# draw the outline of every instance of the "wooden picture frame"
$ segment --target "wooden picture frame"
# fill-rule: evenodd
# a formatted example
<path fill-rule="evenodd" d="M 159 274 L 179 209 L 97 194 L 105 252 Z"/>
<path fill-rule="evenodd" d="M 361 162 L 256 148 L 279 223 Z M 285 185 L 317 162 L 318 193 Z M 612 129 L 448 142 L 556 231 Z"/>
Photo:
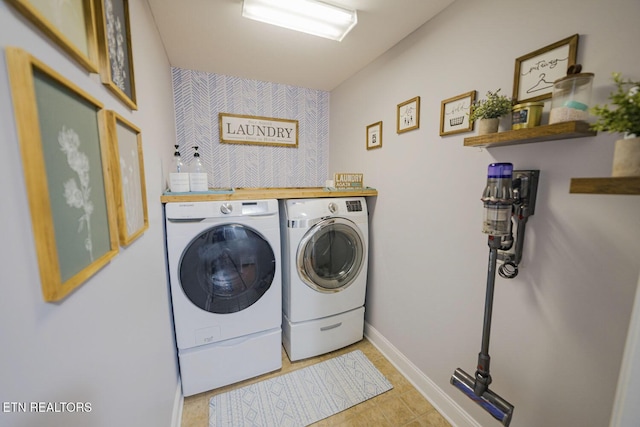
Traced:
<path fill-rule="evenodd" d="M 476 97 L 476 91 L 475 90 L 441 101 L 440 130 L 440 136 L 473 131 L 474 126 L 474 122 L 469 120 L 470 110 Z"/>
<path fill-rule="evenodd" d="M 234 114 L 224 113 L 219 113 L 219 126 L 220 142 L 230 144 L 241 144 L 286 147 L 297 148 L 299 135 L 298 120 Z"/>
<path fill-rule="evenodd" d="M 129 121 L 114 111 L 107 111 L 106 118 L 109 147 L 111 151 L 113 185 L 117 210 L 118 235 L 121 246 L 128 246 L 149 228 L 148 216 L 141 130 Z"/>
<path fill-rule="evenodd" d="M 46 65 L 19 48 L 6 47 L 6 56 L 24 172 L 43 295 L 46 301 L 60 300 L 99 271 L 118 253 L 117 228 L 110 173 L 109 152 L 105 135 L 105 114 L 102 104 Z"/>
<path fill-rule="evenodd" d="M 99 66 L 95 12 L 94 7 L 94 0 L 80 0 L 73 2 L 54 2 L 50 0 L 7 0 L 11 5 L 21 13 L 84 68 L 89 72 L 98 73 Z"/>
<path fill-rule="evenodd" d="M 382 137 L 383 123 L 384 122 L 381 121 L 371 124 L 366 127 L 366 146 L 367 150 L 376 149 L 382 147 L 383 138 Z"/>
<path fill-rule="evenodd" d="M 532 102 L 548 99 L 552 97 L 554 81 L 565 76 L 569 67 L 576 64 L 579 37 L 578 33 L 520 57 L 515 60 L 513 99 L 516 103 Z"/>
<path fill-rule="evenodd" d="M 420 120 L 420 97 L 418 96 L 397 105 L 397 133 L 399 134 L 419 128 Z"/>
<path fill-rule="evenodd" d="M 129 0 L 96 0 L 97 7 L 98 35 L 98 45 L 100 57 L 100 74 L 102 83 L 108 87 L 126 106 L 133 110 L 137 110 L 137 105 L 131 36 L 129 10 Z"/>

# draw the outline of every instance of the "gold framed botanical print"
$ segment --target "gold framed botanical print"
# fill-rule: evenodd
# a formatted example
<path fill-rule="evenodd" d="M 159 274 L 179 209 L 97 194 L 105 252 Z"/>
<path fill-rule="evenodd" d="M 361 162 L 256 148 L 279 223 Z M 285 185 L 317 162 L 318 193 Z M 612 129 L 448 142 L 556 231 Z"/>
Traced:
<path fill-rule="evenodd" d="M 43 296 L 46 301 L 60 300 L 99 271 L 118 253 L 117 229 L 109 165 L 109 155 L 104 127 L 105 115 L 102 104 L 65 78 L 28 53 L 18 48 L 7 47 L 6 51 L 7 63 L 27 191 Z"/>
<path fill-rule="evenodd" d="M 102 82 L 126 105 L 133 110 L 137 110 L 137 105 L 130 22 L 128 0 L 96 0 L 97 8 L 98 36 L 98 46 L 100 54 L 100 74 Z"/>
<path fill-rule="evenodd" d="M 94 5 L 94 0 L 73 0 L 65 1 L 39 0 L 7 0 L 11 5 L 21 13 L 89 72 L 97 73 L 99 64 L 96 34 L 96 23 Z"/>
<path fill-rule="evenodd" d="M 121 246 L 128 246 L 149 228 L 148 216 L 141 130 L 132 123 L 114 111 L 107 111 L 106 118 L 107 132 L 109 143 L 114 193 L 116 202 L 117 212 L 118 234 Z"/>

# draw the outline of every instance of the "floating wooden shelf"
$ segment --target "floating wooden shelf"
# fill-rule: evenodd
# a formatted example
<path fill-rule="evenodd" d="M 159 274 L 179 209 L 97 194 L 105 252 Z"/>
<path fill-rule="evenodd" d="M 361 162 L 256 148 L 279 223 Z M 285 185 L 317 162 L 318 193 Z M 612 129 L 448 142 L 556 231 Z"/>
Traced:
<path fill-rule="evenodd" d="M 570 193 L 595 194 L 607 194 L 630 195 L 640 195 L 640 177 L 613 177 L 609 178 L 571 178 Z"/>
<path fill-rule="evenodd" d="M 464 139 L 464 146 L 479 147 L 491 147 L 515 145 L 556 140 L 568 139 L 594 136 L 598 133 L 589 129 L 589 123 L 581 121 L 573 121 L 571 122 L 565 122 L 548 125 L 544 125 L 531 128 L 506 131 L 491 134 L 481 135 L 470 137 Z"/>
<path fill-rule="evenodd" d="M 214 194 L 186 194 L 182 193 L 178 195 L 164 194 L 161 198 L 161 203 L 174 202 L 211 201 L 240 200 L 275 199 L 308 198 L 343 197 L 378 196 L 377 190 L 369 187 L 358 190 L 330 190 L 320 187 L 294 187 L 292 188 L 236 188 L 232 193 Z"/>
<path fill-rule="evenodd" d="M 478 147 L 495 147 L 558 140 L 595 136 L 598 132 L 590 130 L 589 123 L 581 121 L 573 121 L 539 126 L 532 128 L 513 130 L 465 138 L 463 146 Z M 571 178 L 570 193 L 579 194 L 607 194 L 630 195 L 640 195 L 640 177 L 617 177 L 613 178 Z"/>

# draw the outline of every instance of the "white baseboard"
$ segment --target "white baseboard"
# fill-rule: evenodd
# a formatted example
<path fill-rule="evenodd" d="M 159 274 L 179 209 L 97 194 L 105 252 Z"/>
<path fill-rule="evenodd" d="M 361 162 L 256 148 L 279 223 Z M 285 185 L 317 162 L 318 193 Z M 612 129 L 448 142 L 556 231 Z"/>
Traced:
<path fill-rule="evenodd" d="M 365 322 L 364 334 L 367 338 L 412 384 L 438 411 L 453 427 L 483 427 L 475 420 L 428 377 L 421 371 L 383 336 L 374 328 L 369 324 Z"/>
<path fill-rule="evenodd" d="M 183 410 L 184 400 L 184 396 L 182 395 L 181 382 L 180 378 L 178 377 L 177 389 L 176 390 L 173 409 L 171 427 L 181 427 L 181 423 Z"/>

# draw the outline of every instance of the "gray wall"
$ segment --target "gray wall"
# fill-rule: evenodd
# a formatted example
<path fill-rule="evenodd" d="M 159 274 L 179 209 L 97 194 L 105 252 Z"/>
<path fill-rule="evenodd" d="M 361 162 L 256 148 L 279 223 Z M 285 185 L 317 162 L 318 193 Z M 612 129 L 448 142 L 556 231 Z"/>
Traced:
<path fill-rule="evenodd" d="M 0 426 L 30 426 L 34 425 L 65 426 L 170 426 L 178 388 L 178 380 L 165 268 L 162 208 L 160 198 L 163 187 L 162 163 L 168 164 L 175 135 L 170 68 L 146 2 L 131 1 L 132 36 L 139 110 L 133 114 L 101 84 L 97 75 L 89 75 L 5 2 L 0 2 L 0 46 L 21 46 L 105 104 L 105 108 L 117 111 L 142 130 L 150 228 L 143 236 L 118 254 L 112 262 L 65 299 L 57 303 L 45 303 L 42 298 L 39 274 L 31 225 L 29 209 L 3 48 L 0 57 L 0 138 L 3 152 L 0 158 L 0 180 L 3 184 L 3 200 L 0 206 L 0 283 L 3 287 L 0 303 L 0 402 L 90 402 L 93 410 L 88 414 L 25 414 L 0 412 Z"/>
<path fill-rule="evenodd" d="M 516 406 L 513 426 L 607 426 L 610 418 L 639 273 L 640 231 L 640 196 L 569 195 L 571 177 L 610 177 L 614 135 L 604 133 L 595 137 L 486 149 L 463 147 L 463 138 L 475 133 L 439 137 L 440 101 L 476 89 L 479 96 L 498 88 L 511 94 L 515 58 L 579 32 L 578 61 L 586 72 L 595 72 L 594 101 L 602 104 L 612 89 L 610 77 L 613 70 L 640 81 L 640 61 L 638 54 L 640 3 L 634 0 L 513 2 L 504 0 L 458 1 L 331 93 L 330 172 L 343 171 L 364 172 L 365 182 L 380 192 L 372 208 L 370 274 L 366 317 L 372 335 L 394 351 L 399 362 L 458 425 L 492 425 L 492 418 L 448 383 L 451 375 L 458 366 L 473 374 L 480 345 L 488 250 L 481 228 L 482 206 L 480 199 L 489 162 L 510 161 L 519 169 L 539 169 L 541 174 L 536 215 L 529 221 L 521 274 L 514 280 L 497 279 L 491 345 L 493 389 Z M 418 130 L 396 135 L 396 105 L 415 96 L 421 96 L 421 122 Z M 369 151 L 365 150 L 365 127 L 380 120 L 384 121 L 383 148 Z"/>

